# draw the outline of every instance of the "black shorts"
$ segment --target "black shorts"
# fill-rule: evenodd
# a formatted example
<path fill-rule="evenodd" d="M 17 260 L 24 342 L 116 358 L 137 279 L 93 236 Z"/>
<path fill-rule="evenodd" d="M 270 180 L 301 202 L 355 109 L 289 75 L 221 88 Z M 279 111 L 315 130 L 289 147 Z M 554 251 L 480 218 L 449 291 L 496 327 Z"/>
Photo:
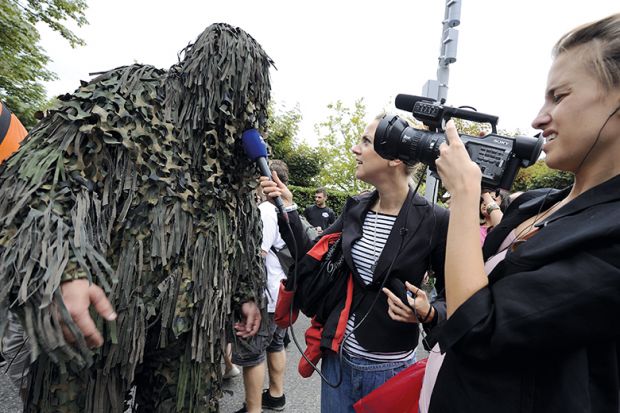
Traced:
<path fill-rule="evenodd" d="M 267 316 L 262 318 L 260 327 L 258 333 L 254 336 L 247 338 L 241 338 L 233 333 L 230 339 L 232 346 L 232 362 L 237 365 L 244 367 L 248 367 L 261 364 L 266 359 L 266 353 L 272 353 L 279 352 L 284 350 L 284 338 L 286 330 L 277 326 L 274 321 L 274 313 L 269 313 Z"/>

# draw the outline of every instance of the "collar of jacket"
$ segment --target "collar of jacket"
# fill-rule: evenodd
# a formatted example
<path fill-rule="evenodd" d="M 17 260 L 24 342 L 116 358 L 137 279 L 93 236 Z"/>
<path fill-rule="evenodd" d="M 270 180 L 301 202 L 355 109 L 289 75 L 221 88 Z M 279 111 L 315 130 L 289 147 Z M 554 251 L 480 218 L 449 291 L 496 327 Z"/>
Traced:
<path fill-rule="evenodd" d="M 483 249 L 485 260 L 496 253 L 506 236 L 523 221 L 535 215 L 540 211 L 544 211 L 567 196 L 573 187 L 567 187 L 562 190 L 546 189 L 541 189 L 527 192 L 516 199 L 510 206 L 500 224 L 491 231 L 485 242 Z M 590 207 L 597 205 L 620 200 L 620 174 L 579 195 L 572 201 L 553 213 L 538 226 L 545 226 L 564 217 L 576 214 Z"/>
<path fill-rule="evenodd" d="M 426 199 L 414 193 L 411 187 L 395 221 L 394 226 L 378 259 L 372 285 L 381 280 L 399 251 L 414 236 L 431 209 Z M 365 196 L 348 198 L 343 215 L 343 229 L 342 233 L 343 247 L 346 262 L 356 278 L 361 279 L 353 262 L 351 251 L 352 245 L 362 237 L 362 229 L 364 220 L 371 207 L 378 198 L 378 191 L 374 190 L 371 194 Z M 403 238 L 401 247 L 401 237 Z"/>

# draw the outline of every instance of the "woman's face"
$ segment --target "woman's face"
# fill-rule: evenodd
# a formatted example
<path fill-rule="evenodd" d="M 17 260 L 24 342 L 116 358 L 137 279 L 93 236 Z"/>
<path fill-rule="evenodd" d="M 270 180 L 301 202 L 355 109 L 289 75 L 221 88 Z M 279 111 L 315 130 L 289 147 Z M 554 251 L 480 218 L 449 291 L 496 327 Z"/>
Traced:
<path fill-rule="evenodd" d="M 606 162 L 607 158 L 618 158 L 620 147 L 620 114 L 614 115 L 603 129 L 599 140 L 588 156 L 588 152 L 594 143 L 601 128 L 609 116 L 620 103 L 620 90 L 604 90 L 597 78 L 588 71 L 586 67 L 588 52 L 579 47 L 559 55 L 555 60 L 549 72 L 544 104 L 531 126 L 541 130 L 546 141 L 543 147 L 546 157 L 545 161 L 549 167 L 566 171 L 577 172 L 587 154 L 588 158 L 584 165 L 593 165 Z"/>
<path fill-rule="evenodd" d="M 385 171 L 388 165 L 388 161 L 380 157 L 374 150 L 374 137 L 379 121 L 380 120 L 374 120 L 366 127 L 358 143 L 351 148 L 357 162 L 356 171 L 356 178 L 368 183 L 374 184 L 378 175 L 383 171 Z"/>

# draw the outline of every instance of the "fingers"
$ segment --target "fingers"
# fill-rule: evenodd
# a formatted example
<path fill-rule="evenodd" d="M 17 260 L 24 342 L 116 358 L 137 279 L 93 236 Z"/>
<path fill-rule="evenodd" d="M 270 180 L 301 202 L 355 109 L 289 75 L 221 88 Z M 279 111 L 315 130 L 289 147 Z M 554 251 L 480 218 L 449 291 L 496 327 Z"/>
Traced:
<path fill-rule="evenodd" d="M 256 334 L 258 332 L 260 325 L 261 321 L 261 317 L 260 312 L 255 312 L 249 316 L 246 322 L 246 330 L 248 334 L 248 336 L 252 336 Z"/>
<path fill-rule="evenodd" d="M 95 323 L 90 315 L 89 308 L 92 303 L 98 313 L 107 320 L 113 320 L 117 317 L 110 302 L 101 288 L 95 285 L 90 285 L 87 279 L 79 279 L 70 281 L 61 284 L 62 295 L 64 304 L 72 319 L 84 338 L 88 346 L 92 348 L 99 347 L 103 344 L 103 337 L 97 328 Z M 66 325 L 62 324 L 61 327 L 66 341 L 71 344 L 76 343 L 76 337 Z"/>
<path fill-rule="evenodd" d="M 392 303 L 393 306 L 396 307 L 401 311 L 406 311 L 409 309 L 408 308 L 405 303 L 401 302 L 403 301 L 388 289 L 383 287 L 382 291 L 388 296 L 388 304 Z"/>
<path fill-rule="evenodd" d="M 462 145 L 462 142 L 460 138 L 455 124 L 453 120 L 452 119 L 447 122 L 445 132 L 446 139 L 450 146 L 451 145 L 455 144 L 458 145 Z"/>
<path fill-rule="evenodd" d="M 407 281 L 405 281 L 405 285 L 408 290 L 412 293 L 414 297 L 422 297 L 426 299 L 428 297 L 427 296 L 426 292 L 422 289 L 414 285 Z"/>
<path fill-rule="evenodd" d="M 280 186 L 284 185 L 281 180 L 280 180 L 276 171 L 274 169 L 272 172 L 272 178 L 274 182 L 275 182 Z"/>
<path fill-rule="evenodd" d="M 413 298 L 408 296 L 408 301 L 411 306 L 416 308 L 416 312 L 420 310 L 420 308 L 424 308 L 428 307 L 429 303 L 428 297 L 425 291 L 406 281 L 405 284 L 406 288 L 413 294 Z"/>
<path fill-rule="evenodd" d="M 382 291 L 386 294 L 388 298 L 388 303 L 390 299 L 391 300 L 394 301 L 396 300 L 400 301 L 396 296 L 396 295 L 392 293 L 389 289 L 385 288 L 383 288 Z"/>
<path fill-rule="evenodd" d="M 388 297 L 388 314 L 393 320 L 402 322 L 413 323 L 417 323 L 417 320 L 413 312 L 410 308 L 405 306 L 399 298 L 394 299 Z"/>
<path fill-rule="evenodd" d="M 98 286 L 93 284 L 89 288 L 89 296 L 91 304 L 94 306 L 96 311 L 103 317 L 109 321 L 115 320 L 117 316 L 110 302 L 106 296 L 103 290 Z"/>
<path fill-rule="evenodd" d="M 236 335 L 245 338 L 255 335 L 258 331 L 260 326 L 261 320 L 261 314 L 259 309 L 257 305 L 252 300 L 243 304 L 241 310 L 244 317 L 244 321 L 235 323 L 234 327 L 237 331 Z"/>
<path fill-rule="evenodd" d="M 88 308 L 84 309 L 85 310 L 74 314 L 72 314 L 73 320 L 77 326 L 80 330 L 86 341 L 88 346 L 92 348 L 100 347 L 103 343 L 103 338 L 101 334 L 96 327 L 94 322 L 89 313 Z"/>

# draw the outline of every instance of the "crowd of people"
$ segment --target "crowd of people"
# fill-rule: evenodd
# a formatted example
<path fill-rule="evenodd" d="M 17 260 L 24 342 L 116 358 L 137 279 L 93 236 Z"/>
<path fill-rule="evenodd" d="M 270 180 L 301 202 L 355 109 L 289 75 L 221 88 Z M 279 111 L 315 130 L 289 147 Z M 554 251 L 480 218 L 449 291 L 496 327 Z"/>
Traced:
<path fill-rule="evenodd" d="M 383 114 L 371 120 L 351 150 L 356 160 L 355 177 L 375 189 L 349 198 L 338 216 L 327 205 L 327 189 L 317 188 L 314 203 L 301 213 L 287 185 L 290 172 L 282 161 L 271 160 L 271 177 L 261 177 L 253 195 L 257 197 L 260 225 L 250 219 L 244 234 L 262 260 L 244 262 L 244 270 L 256 265 L 263 281 L 228 303 L 226 334 L 219 347 L 226 360 L 224 379 L 236 376 L 241 367 L 245 402 L 237 412 L 286 409 L 284 370 L 287 362 L 284 347 L 286 328 L 295 321 L 301 297 L 295 297 L 298 286 L 321 276 L 337 244 L 341 255 L 337 264 L 345 280 L 329 291 L 329 306 L 313 314 L 306 338 L 308 359 L 299 365 L 305 377 L 320 360 L 322 413 L 355 413 L 356 403 L 390 385 L 392 379 L 418 362 L 415 350 L 423 333 L 429 353 L 423 380 L 411 384 L 420 393 L 411 412 L 618 412 L 620 408 L 620 326 L 614 314 L 620 309 L 620 32 L 620 13 L 574 28 L 555 43 L 542 106 L 531 124 L 544 138 L 545 161 L 549 168 L 573 173 L 575 182 L 568 188 L 547 188 L 512 194 L 493 188 L 481 188 L 481 170 L 470 158 L 453 121 L 448 121 L 435 166 L 447 193 L 442 199 L 449 209 L 421 197 L 410 181 L 417 162 L 382 158 L 374 149 L 375 132 Z M 35 264 L 44 272 L 53 264 L 49 257 L 27 265 L 10 254 L 24 243 L 8 242 L 21 234 L 20 226 L 4 227 L 0 252 L 19 276 L 5 278 L 9 289 L 0 288 L 0 309 L 7 312 L 8 323 L 0 322 L 4 354 L 14 361 L 12 377 L 21 387 L 27 411 L 55 411 L 59 398 L 42 395 L 38 383 L 49 379 L 41 369 L 43 362 L 82 361 L 71 368 L 89 369 L 93 355 L 78 346 L 103 347 L 96 357 L 97 374 L 116 374 L 106 363 L 123 364 L 113 345 L 128 334 L 103 323 L 125 318 L 123 304 L 139 306 L 125 294 L 112 300 L 110 287 L 96 285 L 107 269 L 104 258 L 89 252 L 66 258 L 74 272 L 41 291 L 27 282 Z M 145 345 L 188 354 L 173 370 L 175 379 L 209 382 L 202 369 L 208 351 L 198 354 L 192 349 L 202 338 L 194 332 L 204 318 L 186 318 L 186 306 L 157 307 L 166 295 L 172 292 L 187 301 L 201 284 L 195 278 L 175 285 L 162 269 L 171 268 L 187 275 L 198 267 L 170 267 L 165 260 L 183 260 L 179 248 L 160 240 L 162 255 L 149 247 L 153 272 L 162 272 L 155 303 L 147 299 L 148 284 L 135 284 L 134 294 L 144 294 L 146 324 L 131 324 L 150 331 Z M 193 405 L 203 398 L 198 384 L 182 397 L 164 379 L 146 378 L 134 356 L 134 370 L 115 371 L 125 384 L 134 376 L 167 391 L 155 406 L 137 397 L 139 407 L 173 411 L 202 411 Z M 40 309 L 53 302 L 41 325 L 49 325 L 48 337 L 34 325 L 29 292 Z M 21 132 L 0 146 L 3 161 L 16 151 L 26 132 L 12 124 Z M 74 232 L 61 234 L 75 252 L 80 248 L 79 216 L 73 210 Z M 93 381 L 87 388 L 119 395 L 130 388 Z M 191 205 L 183 203 L 170 209 L 166 219 L 194 213 Z M 14 157 L 10 168 L 0 168 L 0 185 L 21 184 L 6 177 L 15 170 Z M 283 262 L 278 253 L 287 248 L 294 261 L 294 268 Z M 99 398 L 78 407 L 79 411 L 97 411 Z M 32 199 L 47 199 L 48 193 L 37 188 L 28 193 Z M 430 275 L 435 282 L 432 296 L 421 287 Z M 122 242 L 143 246 L 139 231 Z M 162 327 L 175 320 L 171 328 L 185 329 L 174 337 Z M 97 323 L 88 315 L 91 304 L 100 315 Z M 0 111 L 0 132 L 10 130 L 2 125 L 8 109 Z M 305 231 L 304 217 L 316 231 L 316 236 Z M 14 204 L 5 210 L 15 214 L 23 205 Z M 199 139 L 188 125 L 186 139 Z M 87 188 L 87 174 L 74 181 Z M 28 360 L 36 360 L 34 372 L 28 370 Z M 90 268 L 98 277 L 87 276 L 83 269 Z M 231 253 L 229 262 L 240 259 L 239 253 Z M 216 192 L 211 205 L 221 205 Z M 61 353 L 49 347 L 60 342 Z M 26 138 L 26 149 L 37 147 Z M 189 239 L 194 234 L 177 230 Z M 217 268 L 228 272 L 228 263 Z M 159 316 L 149 319 L 148 310 Z M 86 220 L 89 230 L 96 223 Z"/>

